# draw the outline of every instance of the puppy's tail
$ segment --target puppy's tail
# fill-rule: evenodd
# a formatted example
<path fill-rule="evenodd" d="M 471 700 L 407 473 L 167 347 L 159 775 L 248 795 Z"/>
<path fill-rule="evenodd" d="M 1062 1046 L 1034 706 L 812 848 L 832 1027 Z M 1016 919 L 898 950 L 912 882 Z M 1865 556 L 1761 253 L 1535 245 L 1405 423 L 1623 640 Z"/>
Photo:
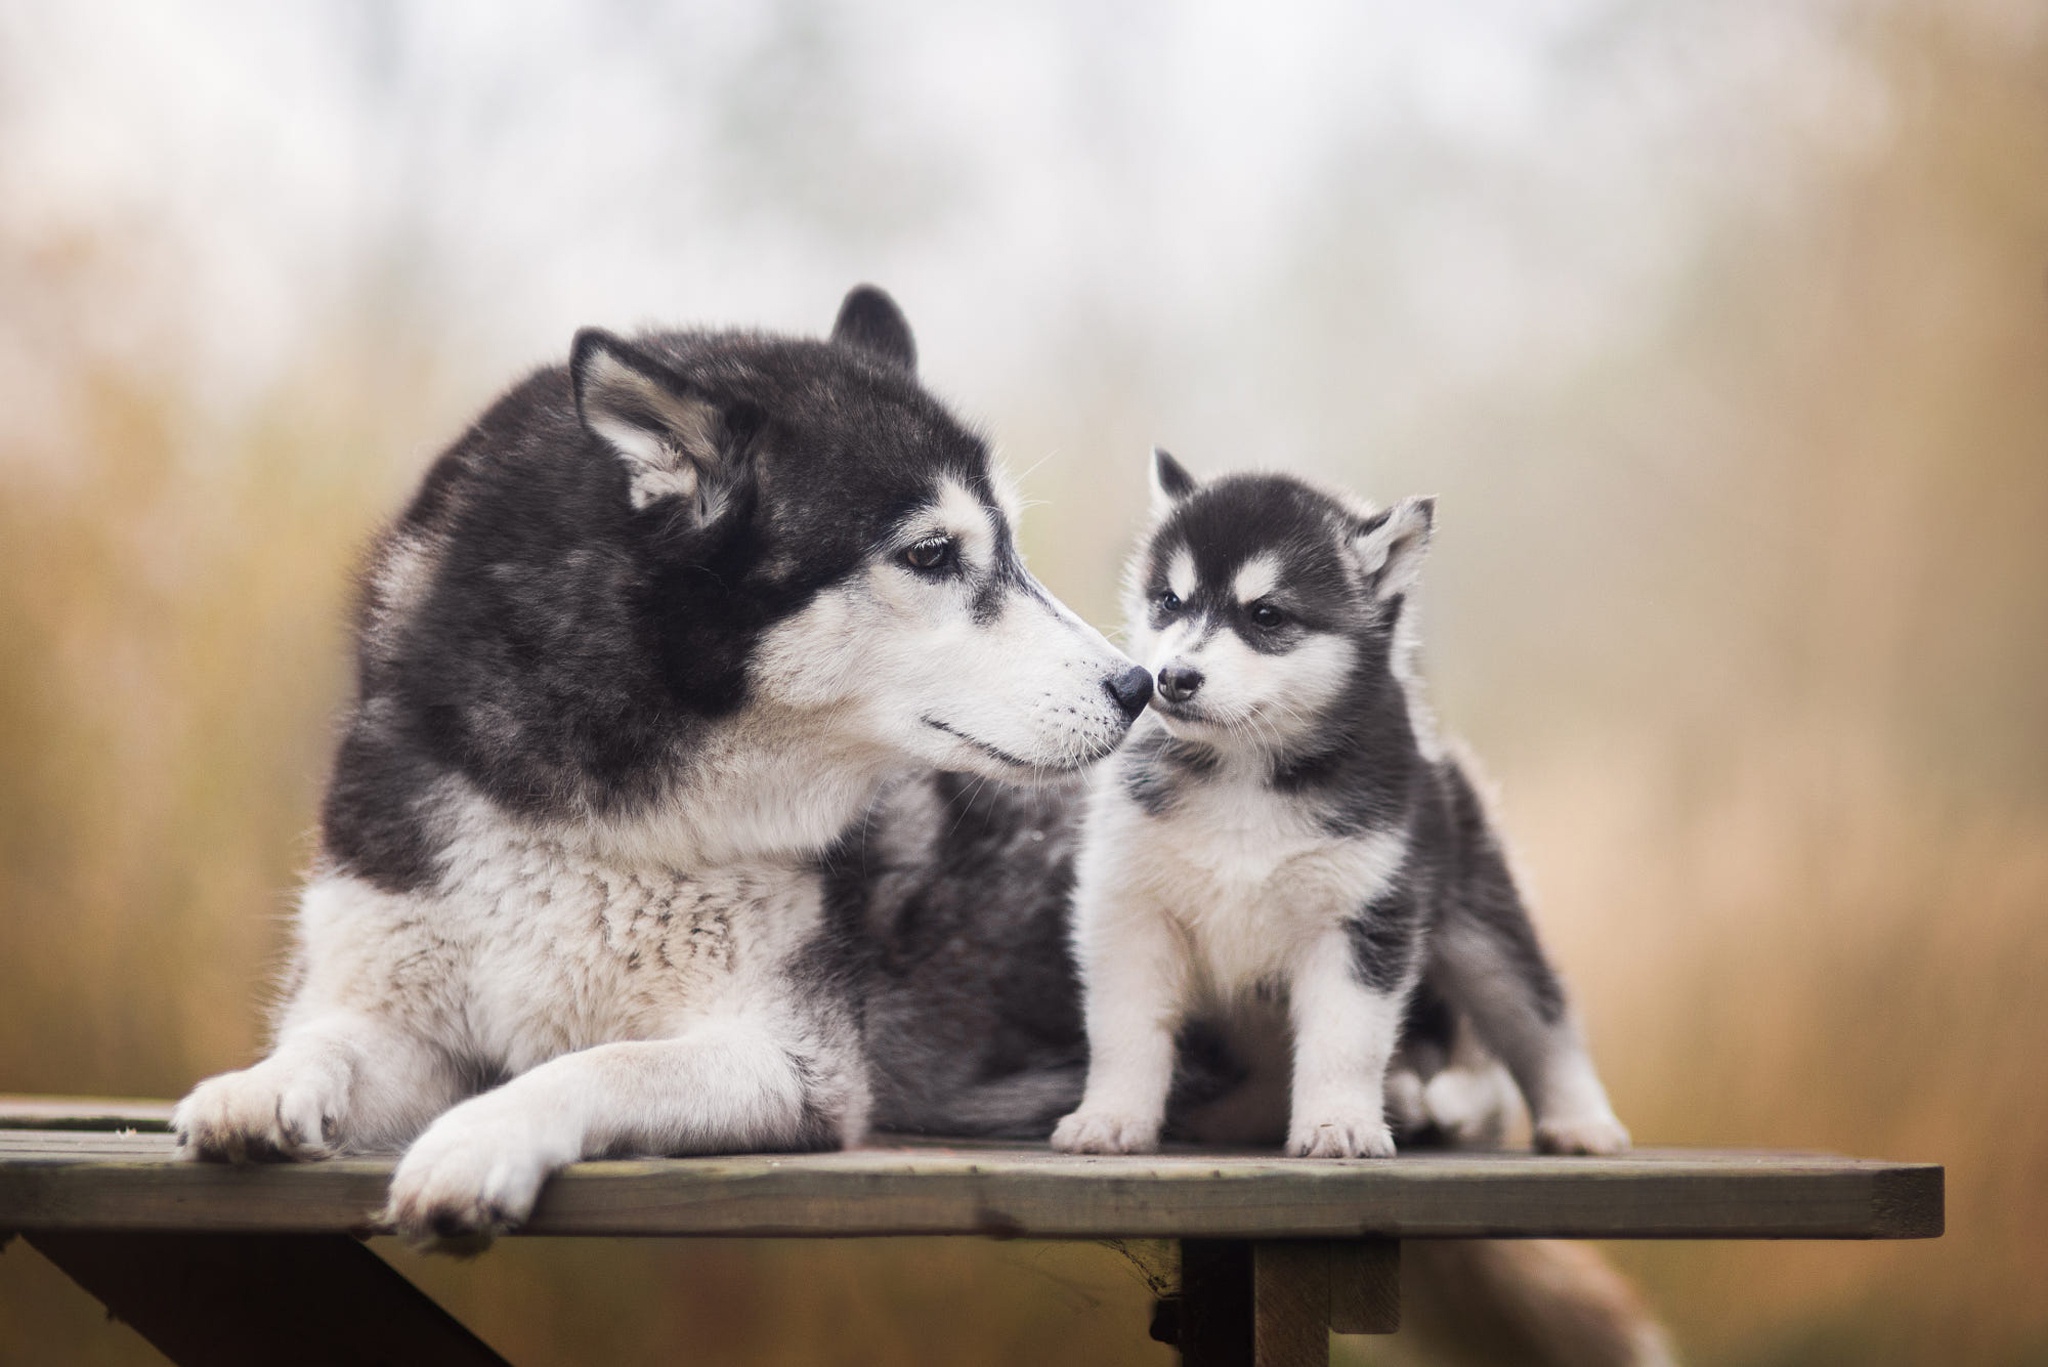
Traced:
<path fill-rule="evenodd" d="M 1401 1338 L 1411 1342 L 1417 1360 L 1449 1367 L 1478 1367 L 1482 1364 L 1524 1364 L 1528 1367 L 1674 1367 L 1678 1360 L 1669 1337 L 1630 1282 L 1596 1250 L 1582 1243 L 1553 1240 L 1408 1240 L 1402 1246 L 1403 1314 Z"/>

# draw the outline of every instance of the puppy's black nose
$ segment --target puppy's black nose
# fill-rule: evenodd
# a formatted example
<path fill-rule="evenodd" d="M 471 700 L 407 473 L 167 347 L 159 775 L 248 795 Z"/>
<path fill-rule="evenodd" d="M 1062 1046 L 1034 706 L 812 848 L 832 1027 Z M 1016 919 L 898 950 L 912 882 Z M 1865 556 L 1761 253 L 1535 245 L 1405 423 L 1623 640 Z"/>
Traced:
<path fill-rule="evenodd" d="M 1184 666 L 1170 666 L 1161 670 L 1158 679 L 1158 692 L 1168 702 L 1181 703 L 1192 697 L 1200 689 L 1205 677 L 1199 670 Z"/>
<path fill-rule="evenodd" d="M 1152 693 L 1153 685 L 1151 675 L 1143 667 L 1133 666 L 1114 678 L 1106 681 L 1104 687 L 1124 713 L 1127 719 L 1135 719 L 1145 707 Z"/>

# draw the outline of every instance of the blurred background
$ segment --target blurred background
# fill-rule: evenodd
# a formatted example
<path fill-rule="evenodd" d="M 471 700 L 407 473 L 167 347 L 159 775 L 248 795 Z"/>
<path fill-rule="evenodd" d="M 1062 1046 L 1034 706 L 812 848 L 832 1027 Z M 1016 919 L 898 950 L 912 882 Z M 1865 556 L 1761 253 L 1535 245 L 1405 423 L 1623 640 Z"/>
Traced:
<path fill-rule="evenodd" d="M 2048 11 L 2034 0 L 1464 0 L 1460 3 L 641 3 L 0 3 L 0 1090 L 166 1096 L 252 1058 L 349 668 L 343 621 L 354 557 L 442 444 L 523 368 L 563 358 L 576 326 L 722 322 L 819 332 L 855 280 L 892 288 L 917 326 L 928 380 L 994 435 L 1029 497 L 1027 553 L 1052 588 L 1107 628 L 1155 440 L 1204 473 L 1257 463 L 1314 471 L 1371 496 L 1442 495 L 1426 610 L 1440 709 L 1490 767 L 1546 932 L 1575 983 L 1620 1111 L 1643 1142 L 1827 1148 L 1949 1164 L 1949 1235 L 1935 1244 L 1614 1245 L 1696 1364 L 2048 1362 L 2048 393 Z M 469 1265 L 389 1255 L 516 1362 L 1152 1362 L 1143 1279 L 1107 1250 L 964 1242 L 797 1245 L 511 1242 Z M 145 1363 L 152 1351 L 19 1243 L 0 1258 L 0 1361 Z M 1400 1338 L 1347 1343 L 1352 1362 L 1411 1361 Z"/>

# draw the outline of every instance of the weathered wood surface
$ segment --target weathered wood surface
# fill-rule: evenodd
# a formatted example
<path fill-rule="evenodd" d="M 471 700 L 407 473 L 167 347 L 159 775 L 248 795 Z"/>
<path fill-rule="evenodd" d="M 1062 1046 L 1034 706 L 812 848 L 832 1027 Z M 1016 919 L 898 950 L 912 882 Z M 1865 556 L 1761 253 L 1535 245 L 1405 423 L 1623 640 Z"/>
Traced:
<path fill-rule="evenodd" d="M 1387 1160 L 1292 1160 L 1273 1155 L 1185 1151 L 1145 1157 L 1078 1157 L 1038 1148 L 886 1142 L 849 1152 L 579 1163 L 550 1181 L 525 1232 L 546 1235 L 728 1235 L 761 1236 L 978 1235 L 998 1237 L 1308 1239 L 1449 1237 L 1738 1238 L 1914 1238 L 1940 1235 L 1943 1218 L 1941 1167 L 1801 1154 L 1644 1150 L 1620 1159 L 1555 1158 L 1516 1153 L 1424 1153 Z M 167 1135 L 0 1130 L 0 1229 L 334 1232 L 370 1230 L 392 1166 L 389 1158 L 235 1167 L 181 1161 Z"/>
<path fill-rule="evenodd" d="M 1251 1245 L 1253 1280 L 1252 1309 L 1253 1361 L 1256 1367 L 1328 1367 L 1331 1300 L 1331 1262 L 1329 1244 L 1320 1240 L 1259 1241 Z"/>
<path fill-rule="evenodd" d="M 1329 1325 L 1334 1332 L 1349 1334 L 1390 1334 L 1399 1331 L 1401 1312 L 1401 1247 L 1398 1241 L 1381 1239 L 1329 1242 L 1330 1276 Z"/>
<path fill-rule="evenodd" d="M 1190 1239 L 1182 1242 L 1180 1291 L 1164 1318 L 1169 1332 L 1161 1335 L 1161 1316 L 1155 1312 L 1154 1337 L 1176 1344 L 1187 1367 L 1328 1367 L 1330 1333 L 1394 1333 L 1399 1327 L 1399 1244 L 1393 1241 L 1245 1240 Z"/>

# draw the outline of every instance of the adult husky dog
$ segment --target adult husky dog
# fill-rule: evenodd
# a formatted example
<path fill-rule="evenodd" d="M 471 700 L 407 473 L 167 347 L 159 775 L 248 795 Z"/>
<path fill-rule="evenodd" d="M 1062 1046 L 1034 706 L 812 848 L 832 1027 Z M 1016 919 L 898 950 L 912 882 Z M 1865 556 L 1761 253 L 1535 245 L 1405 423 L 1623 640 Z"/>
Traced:
<path fill-rule="evenodd" d="M 1409 604 L 1433 526 L 1433 500 L 1412 498 L 1373 512 L 1281 475 L 1237 475 L 1201 486 L 1161 451 L 1153 461 L 1157 523 L 1133 564 L 1126 604 L 1135 648 L 1157 674 L 1151 715 L 1094 787 L 1074 899 L 1074 938 L 1085 988 L 1090 1067 L 1084 1099 L 1051 1135 L 1054 1148 L 1101 1154 L 1155 1149 L 1172 1085 L 1178 1027 L 1206 1015 L 1291 1077 L 1286 1149 L 1299 1157 L 1384 1157 L 1396 1151 L 1384 1089 L 1413 995 L 1425 978 L 1511 1072 L 1528 1104 L 1538 1148 L 1565 1153 L 1617 1153 L 1627 1146 L 1469 777 L 1438 741 L 1414 668 Z"/>
<path fill-rule="evenodd" d="M 323 809 L 321 852 L 299 905 L 295 960 L 272 1054 L 251 1068 L 204 1081 L 179 1105 L 173 1124 L 186 1150 L 208 1160 L 402 1149 L 386 1217 L 416 1239 L 493 1230 L 522 1221 L 549 1171 L 588 1155 L 818 1148 L 859 1142 L 873 1114 L 858 929 L 833 916 L 821 860 L 892 772 L 914 765 L 1022 782 L 1071 773 L 1113 750 L 1150 695 L 1150 678 L 1047 594 L 1023 568 L 987 447 L 917 384 L 910 328 L 888 296 L 865 286 L 848 295 L 829 341 L 730 333 L 578 334 L 568 365 L 542 368 L 502 396 L 432 467 L 413 501 L 376 546 L 363 584 L 356 688 Z"/>

